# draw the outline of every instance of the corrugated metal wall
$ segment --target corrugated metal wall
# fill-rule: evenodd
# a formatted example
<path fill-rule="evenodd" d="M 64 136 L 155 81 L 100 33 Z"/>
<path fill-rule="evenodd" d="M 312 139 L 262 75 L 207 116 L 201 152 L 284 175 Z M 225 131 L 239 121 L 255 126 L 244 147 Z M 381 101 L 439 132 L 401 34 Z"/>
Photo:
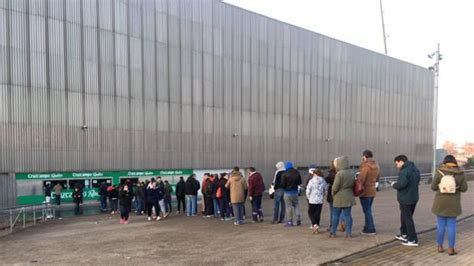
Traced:
<path fill-rule="evenodd" d="M 16 188 L 16 183 L 15 179 L 13 175 L 9 175 L 5 173 L 0 173 L 0 209 L 5 208 L 7 208 L 16 204 L 16 197 L 17 193 Z"/>
<path fill-rule="evenodd" d="M 433 74 L 425 69 L 214 0 L 67 0 L 2 0 L 0 8 L 0 172 L 168 168 L 221 168 L 237 165 L 258 167 L 270 180 L 276 160 L 292 159 L 299 165 L 313 163 L 326 166 L 334 156 L 345 154 L 350 156 L 351 164 L 358 164 L 362 150 L 368 148 L 373 150 L 385 173 L 393 173 L 392 159 L 402 152 L 427 171 L 431 160 L 432 135 Z"/>

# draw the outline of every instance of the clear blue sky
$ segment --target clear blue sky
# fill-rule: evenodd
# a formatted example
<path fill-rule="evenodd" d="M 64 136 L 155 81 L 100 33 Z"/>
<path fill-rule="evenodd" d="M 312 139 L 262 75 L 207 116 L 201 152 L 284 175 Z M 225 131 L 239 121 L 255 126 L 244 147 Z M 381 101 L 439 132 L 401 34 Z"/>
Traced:
<path fill-rule="evenodd" d="M 383 4 L 388 50 L 388 55 L 415 64 L 428 67 L 433 64 L 426 55 L 435 52 L 438 41 L 441 46 L 441 53 L 444 57 L 440 65 L 438 132 L 438 147 L 446 140 L 453 141 L 460 145 L 466 142 L 474 142 L 474 14 L 474 1 L 460 0 L 383 0 Z M 378 52 L 384 53 L 379 0 L 240 0 L 225 0 L 225 2 L 344 41 Z"/>

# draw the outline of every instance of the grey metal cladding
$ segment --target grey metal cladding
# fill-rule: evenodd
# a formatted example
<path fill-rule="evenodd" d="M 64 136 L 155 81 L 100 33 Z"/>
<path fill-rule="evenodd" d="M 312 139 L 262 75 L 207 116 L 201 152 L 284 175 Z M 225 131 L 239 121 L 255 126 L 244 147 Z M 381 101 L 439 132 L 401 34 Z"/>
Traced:
<path fill-rule="evenodd" d="M 294 160 L 299 167 L 311 162 L 326 166 L 336 156 L 348 153 L 352 164 L 357 164 L 359 153 L 366 148 L 373 149 L 387 175 L 394 172 L 391 160 L 399 152 L 415 159 L 422 170 L 429 170 L 431 157 L 432 133 L 433 74 L 425 69 L 345 43 L 214 0 L 134 0 L 32 1 L 6 1 L 0 8 L 0 173 L 24 171 L 101 170 L 183 167 L 204 168 L 226 168 L 236 165 L 258 167 L 269 181 L 276 160 Z"/>

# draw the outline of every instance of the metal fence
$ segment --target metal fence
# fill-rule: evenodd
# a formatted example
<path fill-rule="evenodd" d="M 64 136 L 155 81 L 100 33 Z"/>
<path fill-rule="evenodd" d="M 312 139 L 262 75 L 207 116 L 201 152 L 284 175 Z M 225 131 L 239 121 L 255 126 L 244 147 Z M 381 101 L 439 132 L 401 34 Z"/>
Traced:
<path fill-rule="evenodd" d="M 7 231 L 10 233 L 19 228 L 24 228 L 35 225 L 40 222 L 43 223 L 56 217 L 56 206 L 48 203 L 42 203 L 44 204 L 30 205 L 18 206 L 6 209 L 0 209 L 0 230 Z"/>

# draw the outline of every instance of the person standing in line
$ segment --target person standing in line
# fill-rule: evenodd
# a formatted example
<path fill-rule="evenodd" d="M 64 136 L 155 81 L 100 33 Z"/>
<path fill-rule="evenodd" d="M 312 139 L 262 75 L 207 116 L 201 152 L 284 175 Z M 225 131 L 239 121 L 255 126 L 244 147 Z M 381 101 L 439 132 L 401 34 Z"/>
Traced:
<path fill-rule="evenodd" d="M 177 214 L 180 214 L 181 212 L 181 206 L 182 204 L 182 209 L 184 214 L 186 212 L 185 197 L 185 183 L 183 175 L 182 177 L 181 175 L 180 179 L 176 185 L 176 189 L 175 193 L 177 202 Z"/>
<path fill-rule="evenodd" d="M 214 216 L 214 207 L 213 198 L 212 196 L 214 191 L 215 191 L 214 187 L 214 183 L 215 177 L 211 174 L 205 174 L 206 178 L 205 182 L 203 181 L 204 186 L 203 190 L 204 194 L 205 208 L 205 213 L 204 218 L 209 218 L 213 216 Z"/>
<path fill-rule="evenodd" d="M 286 214 L 288 214 L 287 221 L 285 227 L 293 227 L 293 216 L 296 216 L 296 225 L 299 226 L 301 225 L 301 213 L 299 207 L 299 198 L 298 200 L 299 187 L 302 183 L 301 176 L 299 172 L 295 169 L 291 161 L 287 161 L 285 165 L 286 170 L 282 175 L 284 191 L 284 197 L 286 205 Z"/>
<path fill-rule="evenodd" d="M 218 189 L 220 189 L 221 193 L 221 198 L 219 199 L 220 209 L 221 220 L 226 221 L 233 220 L 231 219 L 230 200 L 230 193 L 229 189 L 224 185 L 226 185 L 228 181 L 228 177 L 227 173 L 223 172 L 222 174 L 221 172 L 221 177 L 218 184 Z"/>
<path fill-rule="evenodd" d="M 157 220 L 160 220 L 166 218 L 168 215 L 168 213 L 166 209 L 165 198 L 165 187 L 161 177 L 159 176 L 158 176 L 156 181 L 157 185 L 158 195 L 158 201 L 160 209 L 160 212 L 157 212 L 157 216 L 158 216 Z M 159 214 L 161 211 L 161 217 Z"/>
<path fill-rule="evenodd" d="M 197 214 L 197 197 L 200 186 L 199 182 L 195 178 L 195 174 L 191 174 L 187 179 L 184 185 L 185 189 L 186 205 L 186 216 L 190 217 L 192 216 L 196 216 Z"/>
<path fill-rule="evenodd" d="M 264 186 L 263 178 L 260 173 L 258 173 L 254 167 L 250 167 L 247 169 L 249 174 L 248 181 L 248 191 L 249 199 L 252 205 L 252 217 L 254 222 L 263 222 L 262 200 L 262 196 L 265 189 L 265 184 Z"/>
<path fill-rule="evenodd" d="M 74 209 L 74 213 L 75 215 L 79 215 L 80 213 L 80 205 L 82 202 L 83 195 L 79 187 L 75 187 L 73 192 L 72 195 L 73 201 L 75 205 Z"/>
<path fill-rule="evenodd" d="M 164 191 L 165 197 L 164 197 L 166 209 L 167 214 L 172 212 L 172 194 L 173 190 L 170 184 L 169 184 L 168 180 L 165 180 L 164 183 Z"/>
<path fill-rule="evenodd" d="M 356 205 L 355 198 L 353 192 L 353 187 L 355 179 L 354 176 L 354 172 L 350 168 L 348 158 L 347 156 L 343 156 L 335 159 L 334 162 L 337 171 L 332 189 L 333 201 L 333 207 L 334 205 L 332 220 L 332 226 L 330 236 L 332 238 L 336 237 L 336 231 L 341 213 L 344 217 L 345 223 L 345 234 L 346 238 L 352 238 L 352 217 L 351 212 L 352 206 Z"/>
<path fill-rule="evenodd" d="M 277 169 L 275 173 L 273 184 L 274 186 L 274 207 L 273 224 L 283 223 L 285 218 L 285 209 L 284 190 L 282 176 L 285 171 L 286 171 L 284 162 L 280 161 L 275 165 Z"/>
<path fill-rule="evenodd" d="M 364 191 L 359 196 L 361 204 L 365 217 L 365 222 L 364 227 L 361 233 L 363 235 L 376 235 L 376 230 L 372 212 L 372 206 L 376 193 L 376 183 L 380 175 L 380 168 L 378 164 L 373 157 L 373 153 L 369 150 L 365 150 L 362 155 L 358 178 L 363 185 Z"/>
<path fill-rule="evenodd" d="M 328 174 L 325 179 L 326 183 L 328 184 L 327 201 L 329 204 L 330 215 L 329 216 L 329 226 L 327 230 L 328 231 L 330 232 L 332 227 L 332 217 L 334 208 L 333 207 L 333 202 L 332 187 L 334 182 L 335 176 L 337 172 L 335 167 L 334 164 L 334 160 L 332 160 Z M 341 231 L 344 232 L 345 230 L 345 224 L 343 218 L 341 214 L 340 219 Z"/>
<path fill-rule="evenodd" d="M 159 214 L 160 210 L 159 203 L 159 192 L 157 188 L 156 181 L 152 178 L 151 182 L 149 184 L 146 189 L 146 195 L 147 205 L 146 203 L 147 209 L 148 221 L 151 221 L 152 217 L 152 212 L 153 208 L 155 209 L 156 217 L 157 220 L 160 220 Z"/>
<path fill-rule="evenodd" d="M 45 185 L 45 202 L 46 204 L 50 204 L 51 200 L 51 195 L 52 193 L 51 184 L 49 183 Z"/>
<path fill-rule="evenodd" d="M 54 188 L 55 198 L 56 204 L 59 205 L 61 204 L 61 197 L 62 189 L 63 189 L 62 185 L 58 182 L 54 187 L 53 190 Z"/>
<path fill-rule="evenodd" d="M 126 183 L 123 187 L 119 189 L 119 194 L 120 216 L 120 224 L 128 224 L 129 214 L 131 207 L 133 197 L 133 193 L 129 190 L 129 187 Z"/>
<path fill-rule="evenodd" d="M 118 213 L 118 190 L 116 186 L 110 186 L 109 195 L 109 199 L 111 203 L 111 209 L 112 209 L 111 213 L 112 215 Z"/>
<path fill-rule="evenodd" d="M 230 189 L 231 202 L 235 212 L 236 216 L 236 220 L 233 225 L 243 225 L 244 221 L 243 205 L 245 201 L 245 191 L 247 188 L 247 184 L 244 179 L 238 167 L 234 167 L 231 176 L 225 186 Z"/>
<path fill-rule="evenodd" d="M 145 191 L 144 183 L 142 182 L 138 182 L 136 188 L 135 198 L 136 204 L 136 214 L 138 215 L 142 215 L 144 212 Z"/>
<path fill-rule="evenodd" d="M 320 222 L 320 216 L 323 204 L 324 199 L 324 195 L 327 190 L 327 184 L 323 177 L 322 178 L 322 173 L 319 169 L 315 168 L 310 168 L 309 170 L 313 175 L 306 186 L 306 194 L 308 201 L 308 215 L 311 221 L 312 226 L 312 233 L 315 234 L 319 232 Z"/>
<path fill-rule="evenodd" d="M 420 173 L 414 163 L 408 160 L 407 156 L 403 155 L 398 155 L 394 160 L 396 166 L 399 170 L 398 179 L 396 182 L 392 182 L 392 187 L 397 190 L 397 198 L 400 208 L 401 220 L 400 235 L 396 235 L 395 238 L 402 241 L 402 245 L 415 247 L 419 245 L 413 217 L 417 203 L 419 199 L 419 191 Z"/>
<path fill-rule="evenodd" d="M 210 174 L 208 173 L 204 173 L 201 184 L 201 192 L 202 196 L 201 209 L 201 213 L 205 216 L 207 215 L 206 212 L 208 208 L 206 204 L 207 204 L 206 199 L 205 191 L 206 189 L 206 184 L 208 180 Z"/>
<path fill-rule="evenodd" d="M 212 177 L 213 177 L 212 184 L 212 194 L 211 196 L 213 204 L 214 214 L 214 218 L 218 218 L 220 215 L 220 213 L 219 200 L 218 200 L 216 195 L 218 187 L 219 181 L 219 175 L 217 174 L 213 174 Z"/>
<path fill-rule="evenodd" d="M 448 255 L 456 255 L 457 253 L 454 248 L 455 247 L 456 233 L 456 218 L 461 215 L 462 211 L 461 206 L 461 192 L 466 192 L 468 188 L 468 184 L 464 175 L 464 171 L 459 168 L 457 161 L 453 155 L 447 155 L 444 159 L 442 165 L 438 168 L 434 178 L 431 184 L 431 189 L 436 192 L 433 203 L 432 211 L 437 217 L 437 238 L 438 252 L 440 253 L 444 252 L 443 244 L 446 228 L 448 233 Z M 450 180 L 455 182 L 447 185 L 454 186 L 454 193 L 446 193 L 446 191 L 440 191 L 440 183 L 443 188 L 443 184 L 451 177 L 454 177 Z M 448 175 L 445 182 L 443 182 L 443 177 Z"/>
<path fill-rule="evenodd" d="M 102 213 L 107 211 L 107 186 L 105 182 L 102 182 L 99 187 L 99 193 L 98 191 L 100 203 Z"/>

